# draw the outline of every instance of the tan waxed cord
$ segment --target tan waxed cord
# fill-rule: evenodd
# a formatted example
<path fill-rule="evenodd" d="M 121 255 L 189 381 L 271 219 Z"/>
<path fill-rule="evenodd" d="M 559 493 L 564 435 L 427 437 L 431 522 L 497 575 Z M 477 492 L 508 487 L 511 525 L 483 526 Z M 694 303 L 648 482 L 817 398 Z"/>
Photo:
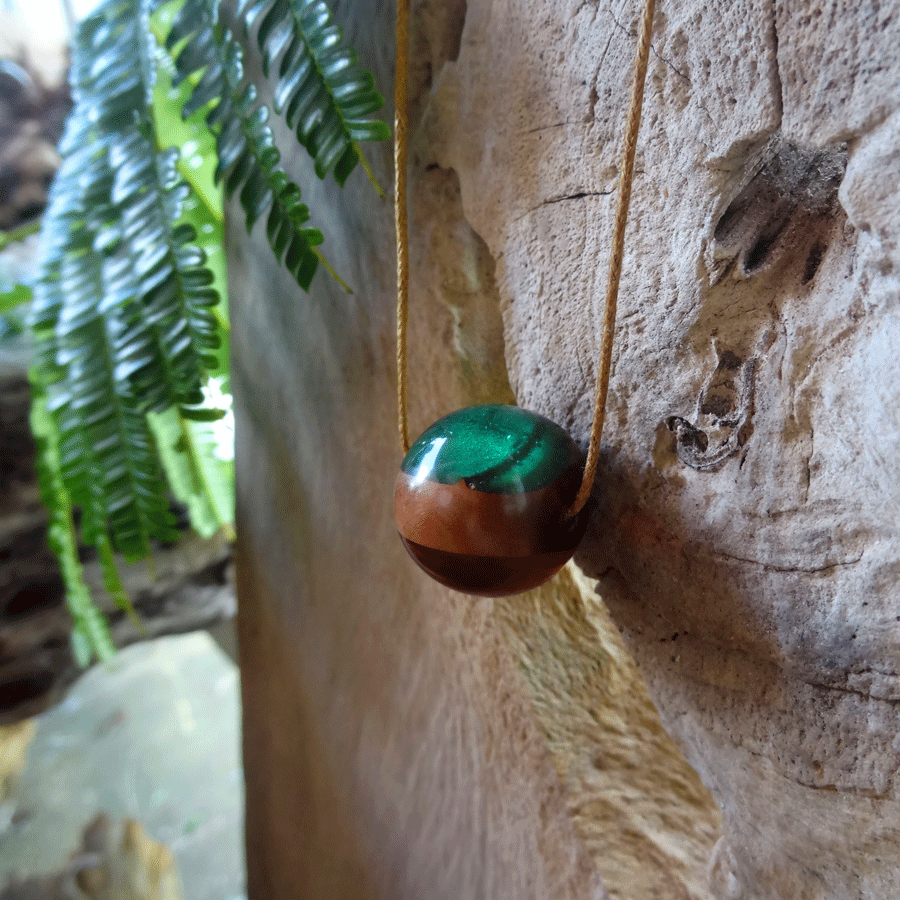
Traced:
<path fill-rule="evenodd" d="M 620 165 L 618 201 L 609 267 L 605 307 L 601 338 L 601 350 L 594 404 L 594 416 L 582 484 L 569 513 L 577 516 L 589 499 L 596 474 L 599 456 L 599 449 L 605 418 L 605 412 L 612 359 L 615 320 L 619 284 L 621 275 L 625 232 L 633 178 L 634 160 L 641 116 L 645 79 L 649 55 L 655 0 L 645 0 L 634 67 L 632 91 L 625 131 Z"/>
<path fill-rule="evenodd" d="M 645 0 L 634 66 L 633 82 L 619 170 L 618 199 L 608 276 L 605 308 L 601 338 L 601 351 L 597 377 L 592 428 L 582 483 L 569 514 L 575 516 L 582 510 L 590 496 L 597 470 L 611 367 L 616 309 L 623 255 L 625 231 L 633 178 L 634 159 L 640 123 L 646 73 L 648 64 L 655 0 Z M 395 218 L 397 234 L 397 351 L 399 432 L 404 454 L 409 450 L 408 423 L 406 397 L 407 367 L 406 333 L 408 304 L 408 255 L 406 178 L 407 156 L 407 95 L 409 0 L 397 0 L 397 50 L 395 96 L 395 173 L 396 195 Z"/>
<path fill-rule="evenodd" d="M 408 54 L 409 0 L 396 0 L 395 140 L 394 145 L 395 167 L 395 218 L 397 253 L 397 381 L 399 434 L 404 456 L 410 449 L 407 407 L 407 338 L 409 259 L 407 211 L 407 176 Z"/>

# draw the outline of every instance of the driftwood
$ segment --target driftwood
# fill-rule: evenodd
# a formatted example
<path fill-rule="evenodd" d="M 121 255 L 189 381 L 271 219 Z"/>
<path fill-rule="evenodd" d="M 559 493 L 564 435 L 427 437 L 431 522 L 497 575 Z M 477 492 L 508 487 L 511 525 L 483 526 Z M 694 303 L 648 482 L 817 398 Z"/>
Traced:
<path fill-rule="evenodd" d="M 261 234 L 247 244 L 235 219 L 230 252 L 235 390 L 238 413 L 239 581 L 251 897 L 589 897 L 658 898 L 878 900 L 900 894 L 896 740 L 900 694 L 898 329 L 898 18 L 889 7 L 693 1 L 659 7 L 626 253 L 609 415 L 594 520 L 574 570 L 550 588 L 506 601 L 473 601 L 426 582 L 403 555 L 391 521 L 392 482 L 399 458 L 394 422 L 393 243 L 390 213 L 357 177 L 343 194 L 305 179 L 334 263 L 356 290 L 349 297 L 322 278 L 307 298 L 273 264 Z M 420 0 L 413 16 L 411 406 L 413 432 L 462 403 L 511 399 L 557 420 L 584 441 L 589 427 L 620 135 L 637 14 L 633 3 Z M 391 84 L 391 5 L 339 3 L 339 13 L 384 90 Z M 601 596 L 625 635 L 668 730 L 722 808 L 721 840 L 715 806 L 661 730 L 602 611 Z M 375 148 L 376 167 L 389 179 L 389 150 Z"/>
<path fill-rule="evenodd" d="M 308 299 L 273 264 L 261 239 L 248 244 L 234 224 L 231 259 L 234 380 L 239 421 L 239 635 L 244 703 L 250 897 L 606 897 L 706 897 L 706 862 L 718 836 L 718 811 L 666 734 L 602 607 L 572 572 L 541 591 L 507 601 L 472 601 L 423 580 L 400 547 L 391 516 L 392 487 L 399 458 L 394 422 L 392 242 L 389 210 L 373 201 L 367 185 L 356 180 L 335 203 L 328 247 L 357 292 L 348 298 L 323 280 Z M 415 428 L 464 402 L 512 399 L 503 359 L 503 332 L 492 256 L 464 219 L 456 175 L 420 157 L 415 176 L 412 397 Z M 436 2 L 417 27 L 417 80 L 440 71 L 459 39 L 462 6 Z M 366 28 L 352 32 L 385 84 L 390 70 L 390 9 L 376 3 L 374 32 L 365 9 Z M 375 148 L 383 172 L 390 155 Z M 419 112 L 427 86 L 416 84 Z"/>
<path fill-rule="evenodd" d="M 577 559 L 625 633 L 667 726 L 721 804 L 725 832 L 711 866 L 717 896 L 759 898 L 877 898 L 900 893 L 896 739 L 900 693 L 900 486 L 895 459 L 900 441 L 897 291 L 900 67 L 893 51 L 900 23 L 891 12 L 807 3 L 782 5 L 710 3 L 663 5 L 657 22 L 626 262 L 603 476 L 596 491 L 598 515 Z M 626 95 L 624 78 L 637 13 L 625 4 L 562 4 L 542 15 L 517 3 L 469 4 L 458 60 L 443 71 L 422 140 L 440 166 L 458 173 L 464 214 L 495 260 L 510 379 L 518 399 L 585 435 L 614 187 L 615 145 Z"/>

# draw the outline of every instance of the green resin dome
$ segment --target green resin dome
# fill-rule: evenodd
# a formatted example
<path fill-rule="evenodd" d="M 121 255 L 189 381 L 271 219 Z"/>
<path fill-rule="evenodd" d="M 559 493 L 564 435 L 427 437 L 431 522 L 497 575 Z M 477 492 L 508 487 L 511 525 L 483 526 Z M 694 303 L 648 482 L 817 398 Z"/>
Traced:
<path fill-rule="evenodd" d="M 575 445 L 565 430 L 543 416 L 516 407 L 503 405 L 485 405 L 463 408 L 437 421 L 420 436 L 411 447 L 402 464 L 402 472 L 418 481 L 429 480 L 444 484 L 454 484 L 462 480 L 472 489 L 489 493 L 523 493 L 547 487 L 561 475 L 572 461 Z"/>

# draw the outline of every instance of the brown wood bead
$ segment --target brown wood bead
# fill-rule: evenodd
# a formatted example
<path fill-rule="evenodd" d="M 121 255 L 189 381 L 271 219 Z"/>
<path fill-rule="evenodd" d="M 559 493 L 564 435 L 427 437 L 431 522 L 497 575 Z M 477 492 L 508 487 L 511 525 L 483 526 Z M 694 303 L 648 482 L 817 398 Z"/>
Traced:
<path fill-rule="evenodd" d="M 395 518 L 405 547 L 420 567 L 439 582 L 462 592 L 485 596 L 500 596 L 524 591 L 543 583 L 565 564 L 578 546 L 586 528 L 587 513 L 569 517 L 568 510 L 578 490 L 583 473 L 582 453 L 566 432 L 544 417 L 510 406 L 467 407 L 435 423 L 411 447 L 396 481 Z"/>

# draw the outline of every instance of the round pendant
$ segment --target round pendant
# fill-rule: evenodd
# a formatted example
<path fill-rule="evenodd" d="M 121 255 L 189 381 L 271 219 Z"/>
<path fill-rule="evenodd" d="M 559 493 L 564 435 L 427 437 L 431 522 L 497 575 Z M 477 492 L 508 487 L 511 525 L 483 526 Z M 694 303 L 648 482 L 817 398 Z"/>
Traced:
<path fill-rule="evenodd" d="M 585 508 L 575 517 L 567 514 L 582 481 L 583 454 L 567 433 L 549 419 L 513 406 L 487 405 L 463 408 L 437 421 L 414 442 L 402 463 L 395 490 L 395 517 L 403 544 L 419 566 L 438 582 L 464 593 L 485 596 L 501 596 L 526 591 L 546 581 L 570 559 L 583 536 L 588 518 Z"/>

